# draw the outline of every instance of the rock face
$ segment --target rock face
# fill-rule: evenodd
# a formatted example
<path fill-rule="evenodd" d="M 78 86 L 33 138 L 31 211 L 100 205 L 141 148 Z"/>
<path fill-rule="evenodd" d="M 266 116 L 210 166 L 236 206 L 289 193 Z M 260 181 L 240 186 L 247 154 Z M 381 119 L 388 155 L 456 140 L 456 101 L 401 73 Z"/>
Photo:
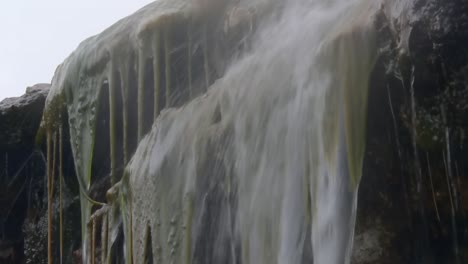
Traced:
<path fill-rule="evenodd" d="M 46 263 L 47 247 L 47 190 L 45 149 L 43 145 L 36 145 L 36 136 L 41 120 L 46 99 L 50 88 L 50 84 L 38 84 L 28 88 L 23 96 L 16 98 L 8 98 L 0 102 L 0 263 L 29 263 L 33 264 Z M 64 147 L 65 154 L 62 196 L 62 202 L 64 222 L 64 236 L 67 240 L 64 244 L 64 253 L 70 258 L 64 258 L 65 263 L 72 263 L 71 258 L 73 249 L 79 248 L 80 234 L 79 229 L 76 225 L 79 221 L 79 203 L 74 172 L 74 168 L 69 146 Z M 59 215 L 59 184 L 56 184 L 54 189 L 55 197 L 53 201 L 53 215 L 54 229 L 58 230 Z M 59 241 L 58 235 L 53 241 Z M 56 256 L 60 255 L 57 247 Z M 65 138 L 69 138 L 66 133 Z"/>
<path fill-rule="evenodd" d="M 40 123 L 45 101 L 50 85 L 46 84 L 39 84 L 28 88 L 25 95 L 17 98 L 8 98 L 0 102 L 0 263 L 18 263 L 22 260 L 23 250 L 23 244 L 22 225 L 26 216 L 29 204 L 35 197 L 28 196 L 28 191 L 34 183 L 42 186 L 44 171 L 43 160 L 39 152 L 34 151 L 36 133 Z"/>
<path fill-rule="evenodd" d="M 466 163 L 467 151 L 468 107 L 468 56 L 466 49 L 468 38 L 467 2 L 454 0 L 444 1 L 409 1 L 410 24 L 387 17 L 379 21 L 381 48 L 381 57 L 374 70 L 370 87 L 367 150 L 360 189 L 353 263 L 467 263 L 467 240 L 466 222 L 468 193 L 466 189 L 468 169 Z M 407 46 L 400 44 L 407 41 Z"/>
<path fill-rule="evenodd" d="M 466 50 L 468 43 L 468 3 L 462 0 L 422 0 L 409 3 L 410 22 L 393 18 L 387 13 L 378 21 L 381 54 L 371 78 L 369 102 L 367 145 L 363 174 L 360 187 L 355 240 L 352 262 L 356 264 L 425 263 L 466 263 L 468 259 L 468 234 L 466 228 L 468 208 L 468 167 L 466 163 L 468 136 L 468 54 Z M 47 250 L 47 196 L 43 148 L 35 148 L 35 139 L 49 87 L 46 83 L 29 87 L 23 97 L 6 99 L 0 103 L 0 263 L 46 263 Z M 64 188 L 65 234 L 64 256 L 79 256 L 80 239 L 78 187 L 75 178 L 72 156 L 68 145 L 63 156 L 66 161 Z M 239 28 L 251 30 L 253 18 L 245 18 L 249 23 L 240 25 L 232 16 L 228 18 L 224 31 L 233 32 Z M 107 187 L 92 187 L 91 196 L 102 202 Z M 60 201 L 55 197 L 52 208 L 54 223 L 58 223 Z M 232 12 L 249 17 L 249 9 Z M 58 226 L 54 225 L 54 241 L 58 241 Z M 54 243 L 54 257 L 59 255 L 59 246 Z M 107 175 L 97 175 L 99 179 L 108 180 Z M 63 262 L 72 263 L 70 257 Z M 55 194 L 59 191 L 56 185 Z"/>

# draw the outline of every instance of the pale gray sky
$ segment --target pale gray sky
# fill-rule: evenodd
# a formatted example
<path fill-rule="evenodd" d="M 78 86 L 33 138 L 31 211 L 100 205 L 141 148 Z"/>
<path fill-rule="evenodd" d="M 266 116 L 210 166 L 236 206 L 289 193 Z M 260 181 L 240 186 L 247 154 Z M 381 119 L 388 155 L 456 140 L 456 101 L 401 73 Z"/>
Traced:
<path fill-rule="evenodd" d="M 0 6 L 0 101 L 6 97 L 18 96 L 24 93 L 27 86 L 31 86 L 37 83 L 49 83 L 57 66 L 86 38 L 99 33 L 120 19 L 134 12 L 154 0 L 25 0 L 15 0 L 11 1 L 5 1 Z"/>

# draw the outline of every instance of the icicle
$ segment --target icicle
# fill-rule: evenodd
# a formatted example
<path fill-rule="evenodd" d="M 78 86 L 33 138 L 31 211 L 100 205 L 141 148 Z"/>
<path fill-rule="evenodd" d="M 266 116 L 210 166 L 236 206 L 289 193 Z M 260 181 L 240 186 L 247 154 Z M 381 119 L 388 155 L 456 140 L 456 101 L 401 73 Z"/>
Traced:
<path fill-rule="evenodd" d="M 113 251 L 113 244 L 118 236 L 120 224 L 120 219 L 119 221 L 120 214 L 119 210 L 120 210 L 118 203 L 119 203 L 118 198 L 121 185 L 121 181 L 120 181 L 114 185 L 107 191 L 106 195 L 109 207 L 105 210 L 107 210 L 106 214 L 107 218 L 107 239 L 106 246 L 107 250 L 106 255 L 107 253 L 106 259 L 108 264 L 112 264 L 114 260 L 112 259 Z"/>
<path fill-rule="evenodd" d="M 50 130 L 48 130 L 47 133 L 47 176 L 48 210 L 48 246 L 47 244 L 48 250 L 48 264 L 52 264 L 52 209 L 52 202 L 51 198 L 52 188 L 52 169 L 53 171 L 52 161 L 53 157 L 52 156 L 52 135 Z"/>
<path fill-rule="evenodd" d="M 446 149 L 447 156 L 444 155 L 444 162 L 446 171 L 447 181 L 451 204 L 451 215 L 453 243 L 453 247 L 455 260 L 457 264 L 460 262 L 459 257 L 459 251 L 457 229 L 456 216 L 459 209 L 458 205 L 457 190 L 452 171 L 452 165 L 450 143 L 450 134 L 445 107 L 442 105 L 440 105 L 441 111 L 444 126 Z"/>
<path fill-rule="evenodd" d="M 129 159 L 128 150 L 128 122 L 129 118 L 128 111 L 128 90 L 130 89 L 129 84 L 129 70 L 127 66 L 123 65 L 120 69 L 121 90 L 122 96 L 122 104 L 123 133 L 123 160 L 125 165 L 126 165 Z"/>
<path fill-rule="evenodd" d="M 446 155 L 447 161 L 447 168 L 448 176 L 450 179 L 450 188 L 454 198 L 453 200 L 454 202 L 455 210 L 458 211 L 459 209 L 457 195 L 457 189 L 454 181 L 452 165 L 451 153 L 450 142 L 450 133 L 449 128 L 447 123 L 447 119 L 445 107 L 442 104 L 440 107 L 441 109 L 442 117 L 444 125 L 445 140 L 445 144 L 447 156 Z"/>
<path fill-rule="evenodd" d="M 60 213 L 59 218 L 60 224 L 59 228 L 60 236 L 60 263 L 62 264 L 63 262 L 63 241 L 64 243 L 63 234 L 64 231 L 63 226 L 63 188 L 62 184 L 63 178 L 63 128 L 62 124 L 60 124 L 59 129 L 59 215 Z"/>
<path fill-rule="evenodd" d="M 454 195 L 453 195 L 451 187 L 452 187 L 451 180 L 449 174 L 448 159 L 445 154 L 445 152 L 443 152 L 443 158 L 445 170 L 446 179 L 449 195 L 451 207 L 451 217 L 452 233 L 452 237 L 454 256 L 457 264 L 459 263 L 459 252 L 458 243 L 457 228 L 456 221 L 455 216 L 456 218 L 456 212 L 454 202 Z"/>
<path fill-rule="evenodd" d="M 192 21 L 193 20 L 189 19 L 187 29 L 187 50 L 188 52 L 187 56 L 188 60 L 187 64 L 188 76 L 188 83 L 189 99 L 192 99 L 193 97 L 192 84 L 192 31 L 191 33 L 192 25 Z"/>
<path fill-rule="evenodd" d="M 171 65 L 171 39 L 169 22 L 168 21 L 166 25 L 165 23 L 164 32 L 164 39 L 165 61 L 165 78 L 166 86 L 165 90 L 166 104 L 166 108 L 172 107 L 171 106 Z"/>
<path fill-rule="evenodd" d="M 133 228 L 132 230 L 133 222 L 133 216 L 131 212 L 133 211 L 132 208 L 132 206 L 131 199 L 127 199 L 129 204 L 129 216 L 130 220 L 129 229 L 129 234 L 127 242 L 125 242 L 129 244 L 127 248 L 129 253 L 127 260 L 128 260 L 128 264 L 133 264 L 133 260 L 134 256 L 133 251 Z"/>
<path fill-rule="evenodd" d="M 96 210 L 90 218 L 87 224 L 87 230 L 89 238 L 89 244 L 91 247 L 91 264 L 96 262 L 96 245 L 97 237 L 96 239 L 97 226 L 100 220 L 101 222 L 101 263 L 105 263 L 107 250 L 108 228 L 107 218 L 109 211 L 109 206 L 104 204 L 100 209 Z"/>
<path fill-rule="evenodd" d="M 153 67 L 154 89 L 154 119 L 158 118 L 160 108 L 159 104 L 160 98 L 160 91 L 161 93 L 160 82 L 161 77 L 160 74 L 160 34 L 159 29 L 158 31 L 154 33 L 154 42 L 152 46 L 153 48 Z"/>
<path fill-rule="evenodd" d="M 103 215 L 102 223 L 101 238 L 101 263 L 103 264 L 107 263 L 107 258 L 108 236 L 108 215 L 107 213 Z"/>
<path fill-rule="evenodd" d="M 90 220 L 87 224 L 87 237 L 88 241 L 87 246 L 91 247 L 90 248 L 90 255 L 87 255 L 85 261 L 86 259 L 86 263 L 91 263 L 94 255 L 94 250 L 93 243 L 94 245 L 93 239 L 92 220 Z"/>
<path fill-rule="evenodd" d="M 415 160 L 415 164 L 417 181 L 417 191 L 419 198 L 420 199 L 421 199 L 422 187 L 422 175 L 420 161 L 417 146 L 417 138 L 416 140 L 417 135 L 416 126 L 417 120 L 416 105 L 414 91 L 414 68 L 413 66 L 411 73 L 410 95 L 411 97 L 411 114 L 412 134 L 411 132 L 412 138 L 413 152 Z"/>
<path fill-rule="evenodd" d="M 145 77 L 146 63 L 146 59 L 145 52 L 143 48 L 140 48 L 138 55 L 138 97 L 137 101 L 138 109 L 138 142 L 142 139 L 144 131 L 144 111 L 145 107 L 144 103 L 145 91 Z"/>
<path fill-rule="evenodd" d="M 203 52 L 204 62 L 205 82 L 206 88 L 207 90 L 210 84 L 210 72 L 209 65 L 208 46 L 208 38 L 207 25 L 204 25 L 203 28 Z"/>
<path fill-rule="evenodd" d="M 92 240 L 91 249 L 91 264 L 95 264 L 96 256 L 96 219 L 93 219 L 92 221 L 92 225 L 91 242 Z"/>
<path fill-rule="evenodd" d="M 132 203 L 131 199 L 127 198 L 126 198 L 121 199 L 127 201 L 122 203 L 122 212 L 130 212 L 129 214 L 128 220 L 129 220 L 126 237 L 126 255 L 125 259 L 127 264 L 133 264 L 133 215 L 131 212 L 133 212 Z M 124 229 L 125 227 L 125 220 L 124 222 Z"/>
<path fill-rule="evenodd" d="M 53 256 L 52 253 L 53 249 L 52 247 L 53 225 L 52 227 L 53 221 L 53 194 L 55 174 L 56 162 L 56 157 L 57 141 L 56 134 L 49 131 L 47 137 L 47 154 L 48 168 L 47 172 L 48 178 L 48 263 L 51 264 Z"/>
<path fill-rule="evenodd" d="M 117 102 L 116 91 L 117 93 L 116 84 L 116 78 L 115 74 L 116 74 L 113 61 L 111 63 L 108 75 L 109 91 L 109 130 L 110 136 L 109 134 L 110 144 L 110 173 L 111 185 L 115 184 L 117 180 L 116 169 L 117 171 L 117 151 L 116 147 L 117 143 L 117 134 L 116 136 L 117 131 L 116 124 Z"/>

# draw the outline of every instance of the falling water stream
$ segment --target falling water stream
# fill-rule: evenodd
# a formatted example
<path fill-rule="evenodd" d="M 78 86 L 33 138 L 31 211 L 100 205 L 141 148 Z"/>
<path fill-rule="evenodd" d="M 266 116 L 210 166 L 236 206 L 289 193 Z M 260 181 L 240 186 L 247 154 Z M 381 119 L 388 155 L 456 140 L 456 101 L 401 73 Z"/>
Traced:
<path fill-rule="evenodd" d="M 99 97 L 104 83 L 108 84 L 110 105 L 110 142 L 111 175 L 116 174 L 117 168 L 129 160 L 118 187 L 118 217 L 109 216 L 109 244 L 115 241 L 116 225 L 123 223 L 126 263 L 143 263 L 266 263 L 290 264 L 299 263 L 332 264 L 349 263 L 353 238 L 358 189 L 363 163 L 366 123 L 368 79 L 376 58 L 376 44 L 373 20 L 380 3 L 373 0 L 345 0 L 321 1 L 289 0 L 277 6 L 272 17 L 257 22 L 255 32 L 250 38 L 248 47 L 227 62 L 222 73 L 207 88 L 180 105 L 171 105 L 172 75 L 189 75 L 180 86 L 200 86 L 201 80 L 210 78 L 208 47 L 191 43 L 194 38 L 188 37 L 188 53 L 204 48 L 204 62 L 197 67 L 205 67 L 197 83 L 196 69 L 188 59 L 188 73 L 173 71 L 168 38 L 160 29 L 172 18 L 194 12 L 195 8 L 184 1 L 160 1 L 151 5 L 97 37 L 88 40 L 57 70 L 45 117 L 53 120 L 54 102 L 63 101 L 66 106 L 77 175 L 84 193 L 91 185 L 91 169 L 96 138 L 96 124 Z M 87 228 L 91 212 L 91 201 L 82 193 L 83 259 L 88 262 L 91 257 Z M 148 112 L 155 113 L 146 134 L 143 123 L 146 110 L 144 88 L 154 91 L 153 107 Z M 116 147 L 116 125 L 114 119 L 117 115 L 123 116 L 123 146 Z M 153 84 L 148 88 L 144 72 L 147 58 L 153 63 Z M 138 130 L 139 142 L 133 155 L 128 142 L 132 130 Z M 138 90 L 137 100 L 126 96 L 131 89 Z M 116 105 L 115 93 L 122 93 L 121 106 Z M 129 110 L 133 104 L 139 105 L 134 118 Z M 136 127 L 129 127 L 132 119 L 139 121 Z M 130 86 L 132 73 L 137 82 Z M 165 107 L 159 106 L 163 95 Z M 164 77 L 164 82 L 154 81 Z M 158 60 L 166 60 L 162 66 Z"/>
<path fill-rule="evenodd" d="M 232 65 L 223 78 L 217 81 L 204 96 L 181 108 L 164 112 L 141 143 L 128 168 L 128 192 L 132 221 L 134 255 L 136 263 L 142 263 L 145 225 L 152 231 L 152 243 L 157 263 L 308 263 L 348 263 L 354 226 L 357 187 L 362 165 L 368 77 L 374 60 L 373 34 L 370 27 L 371 1 L 339 1 L 328 3 L 299 3 L 289 5 L 280 20 L 266 27 L 253 45 L 253 50 Z"/>

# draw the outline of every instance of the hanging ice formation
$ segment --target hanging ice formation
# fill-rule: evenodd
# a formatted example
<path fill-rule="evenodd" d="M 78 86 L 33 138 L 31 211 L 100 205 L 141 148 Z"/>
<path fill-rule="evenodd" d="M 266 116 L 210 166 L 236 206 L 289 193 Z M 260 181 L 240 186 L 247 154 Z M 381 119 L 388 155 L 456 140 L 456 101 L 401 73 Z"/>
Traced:
<path fill-rule="evenodd" d="M 48 134 L 49 150 L 58 137 L 53 135 L 68 123 L 76 171 L 81 186 L 82 248 L 84 263 L 94 263 L 98 257 L 96 247 L 100 247 L 102 262 L 114 262 L 119 227 L 123 226 L 124 258 L 126 263 L 302 263 L 333 264 L 348 263 L 353 235 L 357 193 L 364 150 L 368 78 L 375 59 L 373 17 L 379 5 L 373 0 L 295 1 L 239 1 L 159 0 L 117 23 L 102 33 L 83 42 L 56 70 L 44 117 L 43 130 Z M 108 169 L 114 187 L 108 191 L 108 203 L 91 215 L 94 202 L 87 195 L 98 167 Z M 49 151 L 50 172 L 53 166 L 56 155 Z"/>

